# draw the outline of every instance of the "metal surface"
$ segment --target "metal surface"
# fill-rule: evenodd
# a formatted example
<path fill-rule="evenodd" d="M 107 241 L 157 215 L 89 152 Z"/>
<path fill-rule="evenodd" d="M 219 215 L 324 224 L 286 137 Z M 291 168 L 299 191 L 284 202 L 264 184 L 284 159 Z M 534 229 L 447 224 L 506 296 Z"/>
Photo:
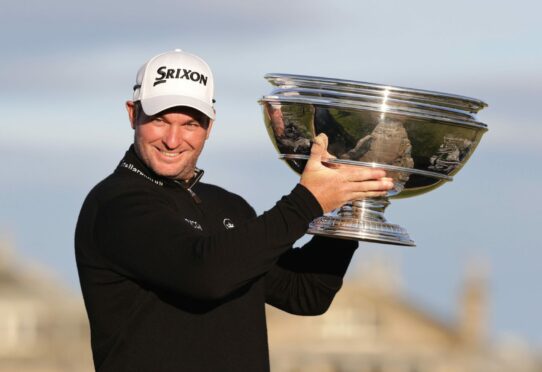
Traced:
<path fill-rule="evenodd" d="M 291 87 L 296 89 L 305 88 L 312 88 L 324 91 L 337 93 L 342 92 L 349 92 L 365 94 L 370 96 L 396 98 L 408 102 L 418 102 L 432 104 L 442 107 L 454 108 L 468 112 L 475 113 L 487 106 L 486 102 L 468 97 L 457 95 L 431 91 L 379 84 L 339 79 L 289 74 L 266 74 L 265 77 L 268 81 L 279 89 L 287 89 Z"/>
<path fill-rule="evenodd" d="M 385 169 L 388 177 L 393 178 L 395 186 L 388 196 L 395 198 L 409 197 L 430 191 L 453 179 L 475 150 L 482 136 L 487 130 L 487 126 L 476 119 L 475 113 L 487 106 L 484 102 L 471 98 L 429 91 L 336 79 L 284 74 L 270 74 L 265 76 L 275 87 L 271 93 L 260 100 L 268 133 L 280 155 L 294 171 L 301 173 L 310 153 L 311 140 L 320 133 L 325 133 L 329 140 L 328 152 L 337 158 L 328 161 L 347 165 L 377 167 Z M 387 197 L 353 202 L 334 212 L 312 222 L 309 233 L 402 245 L 414 245 L 403 228 L 386 222 L 383 214 L 388 202 Z"/>
<path fill-rule="evenodd" d="M 381 164 L 358 161 L 345 159 L 339 159 L 331 158 L 324 161 L 324 163 L 335 164 L 354 165 L 375 168 L 377 167 L 383 169 L 393 171 L 404 171 L 404 168 L 392 165 L 385 164 Z M 413 168 L 408 170 L 408 174 L 414 174 L 434 178 L 442 179 L 448 181 L 454 180 L 449 176 L 442 174 L 420 170 L 414 169 Z M 310 155 L 291 154 L 280 154 L 279 158 L 287 160 L 308 160 Z"/>

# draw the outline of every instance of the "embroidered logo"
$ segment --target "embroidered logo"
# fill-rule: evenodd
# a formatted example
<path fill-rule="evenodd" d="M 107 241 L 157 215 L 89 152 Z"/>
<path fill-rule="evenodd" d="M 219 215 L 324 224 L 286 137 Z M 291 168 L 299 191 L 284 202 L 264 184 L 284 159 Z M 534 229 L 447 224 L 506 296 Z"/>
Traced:
<path fill-rule="evenodd" d="M 203 231 L 203 229 L 201 225 L 196 221 L 191 220 L 187 218 L 184 218 L 185 221 L 195 229 L 202 231 Z"/>
<path fill-rule="evenodd" d="M 223 221 L 223 225 L 224 225 L 226 229 L 233 229 L 235 226 L 232 221 L 228 218 L 225 218 Z"/>
<path fill-rule="evenodd" d="M 167 79 L 184 79 L 199 83 L 205 86 L 207 85 L 208 77 L 199 72 L 187 69 L 181 68 L 173 69 L 166 66 L 162 66 L 155 72 L 159 75 L 155 79 L 153 86 L 155 86 L 159 84 L 166 83 Z"/>

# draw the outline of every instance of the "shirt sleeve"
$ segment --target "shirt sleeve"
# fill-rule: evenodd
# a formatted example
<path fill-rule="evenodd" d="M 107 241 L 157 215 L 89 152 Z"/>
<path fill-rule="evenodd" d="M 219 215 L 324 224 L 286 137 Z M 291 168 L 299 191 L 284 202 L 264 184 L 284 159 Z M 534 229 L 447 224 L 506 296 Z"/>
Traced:
<path fill-rule="evenodd" d="M 322 209 L 310 191 L 298 184 L 289 195 L 285 196 L 271 209 L 260 216 L 251 219 L 233 229 L 207 236 L 203 236 L 179 227 L 183 225 L 178 213 L 165 198 L 156 193 L 143 190 L 127 191 L 104 203 L 97 215 L 95 231 L 97 246 L 102 255 L 108 260 L 115 271 L 138 282 L 198 299 L 213 300 L 223 298 L 269 271 L 281 255 L 289 249 L 296 240 L 304 234 L 311 220 L 322 214 Z"/>
<path fill-rule="evenodd" d="M 335 295 L 341 287 L 343 279 L 352 257 L 358 245 L 358 241 L 353 241 L 329 238 L 316 235 L 311 241 L 301 248 L 297 249 L 291 249 L 282 255 L 276 265 L 267 273 L 265 280 L 266 302 L 273 306 L 290 313 L 300 315 L 319 315 L 324 313 L 329 307 Z"/>

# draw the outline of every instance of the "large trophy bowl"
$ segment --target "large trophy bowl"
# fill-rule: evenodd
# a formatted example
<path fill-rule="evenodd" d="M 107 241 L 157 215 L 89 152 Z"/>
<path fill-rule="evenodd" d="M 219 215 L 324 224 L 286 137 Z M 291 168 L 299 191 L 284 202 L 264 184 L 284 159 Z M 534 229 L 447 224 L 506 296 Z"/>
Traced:
<path fill-rule="evenodd" d="M 393 178 L 395 187 L 385 197 L 369 198 L 349 202 L 341 208 L 311 222 L 308 233 L 347 239 L 364 240 L 382 243 L 411 246 L 415 245 L 404 228 L 386 221 L 384 212 L 389 203 L 389 199 L 415 196 L 432 190 L 451 180 L 471 156 L 488 126 L 476 120 L 475 114 L 487 105 L 482 101 L 466 97 L 422 90 L 327 78 L 285 74 L 268 74 L 264 77 L 275 86 L 271 93 L 259 101 L 263 109 L 265 123 L 271 139 L 280 155 L 294 171 L 301 174 L 309 157 L 312 140 L 318 134 L 325 133 L 329 140 L 328 151 L 333 157 L 326 162 L 354 166 L 376 167 L 386 170 L 387 176 Z"/>

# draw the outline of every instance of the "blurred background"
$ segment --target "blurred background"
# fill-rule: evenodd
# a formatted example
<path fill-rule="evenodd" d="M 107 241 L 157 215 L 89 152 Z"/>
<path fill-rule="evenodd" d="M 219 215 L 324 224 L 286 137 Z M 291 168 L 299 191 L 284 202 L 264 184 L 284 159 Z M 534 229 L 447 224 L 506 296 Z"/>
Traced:
<path fill-rule="evenodd" d="M 542 349 L 542 299 L 540 225 L 542 199 L 539 192 L 542 134 L 538 110 L 542 97 L 542 3 L 536 0 L 498 1 L 335 1 L 208 1 L 188 2 L 157 0 L 151 3 L 99 0 L 83 2 L 29 0 L 4 4 L 0 13 L 0 39 L 3 50 L 0 97 L 0 155 L 2 160 L 0 194 L 0 369 L 37 371 L 84 370 L 90 365 L 86 316 L 82 310 L 73 250 L 74 229 L 80 206 L 89 190 L 113 170 L 133 139 L 123 103 L 131 97 L 136 71 L 149 57 L 177 47 L 202 56 L 215 73 L 217 121 L 198 165 L 205 170 L 204 182 L 215 183 L 243 196 L 261 213 L 292 188 L 298 178 L 278 157 L 266 133 L 257 100 L 272 89 L 262 76 L 270 71 L 340 78 L 439 91 L 478 98 L 490 104 L 477 117 L 490 127 L 475 153 L 451 183 L 420 197 L 393 201 L 386 213 L 389 221 L 406 227 L 418 246 L 411 248 L 361 243 L 335 308 L 326 317 L 302 320 L 270 313 L 270 336 L 273 370 L 444 371 L 542 370 L 539 362 Z M 297 325 L 306 338 L 288 344 L 287 330 Z M 295 345 L 320 345 L 305 351 Z M 68 351 L 67 344 L 80 351 Z"/>

